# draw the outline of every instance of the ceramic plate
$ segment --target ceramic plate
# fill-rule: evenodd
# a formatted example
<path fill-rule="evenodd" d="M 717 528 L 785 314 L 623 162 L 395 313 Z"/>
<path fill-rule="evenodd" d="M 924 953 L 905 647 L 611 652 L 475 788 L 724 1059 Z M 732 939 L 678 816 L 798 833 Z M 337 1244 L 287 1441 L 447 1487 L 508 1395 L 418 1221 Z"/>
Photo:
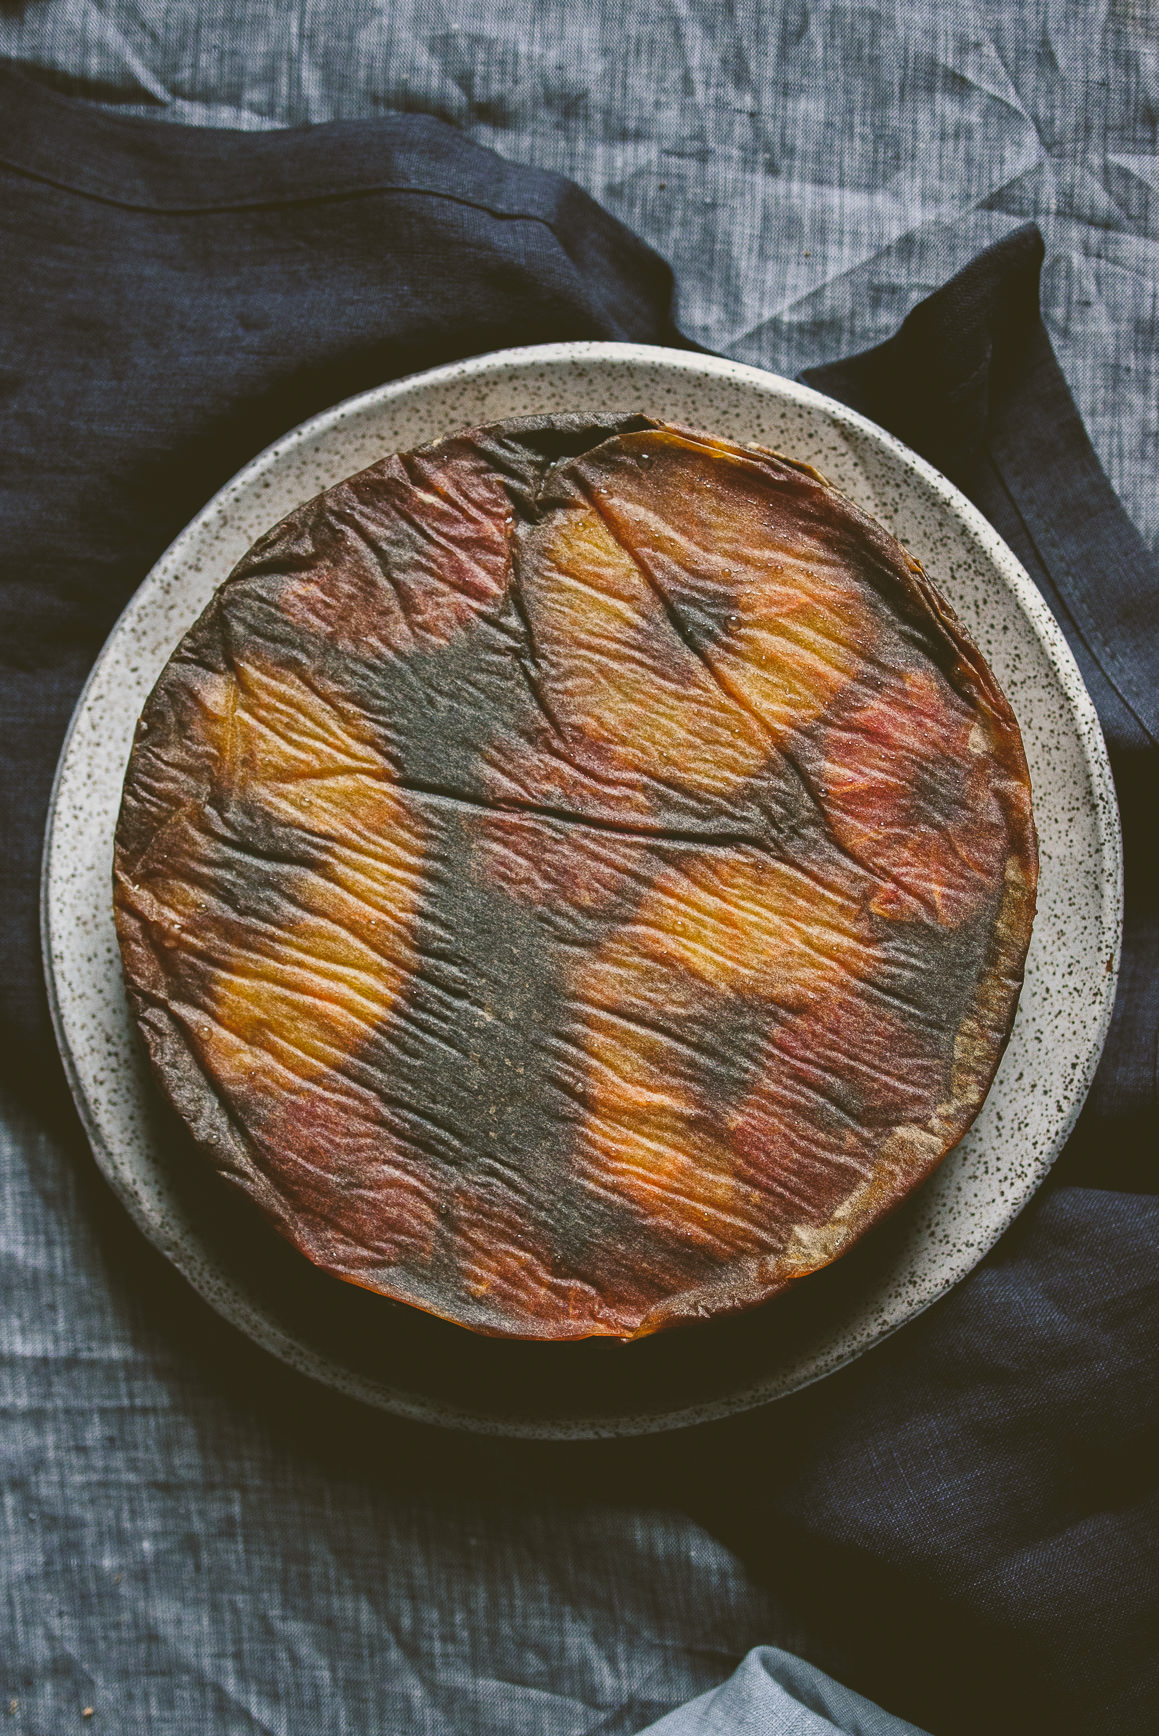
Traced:
<path fill-rule="evenodd" d="M 970 1271 L 1038 1187 L 1072 1126 L 1098 1061 L 1113 997 L 1122 902 L 1117 809 L 1099 725 L 1070 653 L 1029 577 L 980 514 L 931 467 L 865 419 L 806 387 L 727 361 L 635 345 L 567 344 L 498 353 L 384 386 L 319 415 L 270 447 L 215 497 L 156 565 L 115 627 L 81 698 L 60 761 L 46 844 L 42 906 L 46 968 L 62 1056 L 99 1165 L 141 1228 L 216 1309 L 283 1360 L 333 1387 L 409 1418 L 496 1433 L 565 1438 L 640 1433 L 720 1417 L 784 1395 L 843 1365 L 918 1314 Z M 836 1264 L 747 1315 L 632 1343 L 527 1344 L 482 1338 L 323 1275 L 280 1240 L 208 1170 L 154 1090 L 127 1011 L 112 918 L 110 857 L 122 780 L 137 715 L 171 651 L 252 540 L 301 502 L 392 450 L 407 449 L 463 426 L 532 412 L 641 411 L 743 441 L 757 440 L 813 464 L 911 548 L 975 637 L 1017 713 L 1029 760 L 1041 850 L 1039 904 L 1017 1023 L 991 1092 L 973 1129 L 904 1208 Z"/>

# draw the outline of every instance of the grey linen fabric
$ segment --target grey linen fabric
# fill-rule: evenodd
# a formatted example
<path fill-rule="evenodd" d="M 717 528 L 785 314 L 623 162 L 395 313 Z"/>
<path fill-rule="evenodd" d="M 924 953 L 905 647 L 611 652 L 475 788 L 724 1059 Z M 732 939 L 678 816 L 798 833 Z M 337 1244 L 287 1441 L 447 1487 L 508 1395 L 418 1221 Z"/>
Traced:
<path fill-rule="evenodd" d="M 753 1645 L 799 1649 L 801 1637 L 735 1556 L 679 1512 L 663 1449 L 626 1457 L 622 1490 L 569 1478 L 570 1458 L 384 1426 L 368 1428 L 331 1394 L 307 1388 L 217 1323 L 141 1241 L 96 1175 L 66 1116 L 49 1128 L 0 1104 L 0 1367 L 5 1555 L 0 1571 L 0 1715 L 25 1736 L 90 1727 L 148 1736 L 346 1735 L 564 1736 L 635 1731 L 723 1681 Z M 184 123 L 265 128 L 411 108 L 440 116 L 507 156 L 568 174 L 668 257 L 678 273 L 682 327 L 706 346 L 789 374 L 886 338 L 909 308 L 994 238 L 1034 216 L 1047 240 L 1043 311 L 1100 458 L 1145 536 L 1159 543 L 1157 294 L 1159 54 L 1150 0 L 963 5 L 933 0 L 733 0 L 504 4 L 502 0 L 6 0 L 0 8 L 0 53 L 79 96 Z M 725 1730 L 719 1700 L 695 1730 Z"/>
<path fill-rule="evenodd" d="M 95 1173 L 78 1140 L 44 1134 L 8 1103 L 0 1152 L 0 1438 L 4 1458 L 0 1574 L 0 1728 L 25 1736 L 62 1736 L 93 1706 L 96 1729 L 131 1736 L 557 1736 L 634 1731 L 723 1680 L 751 1645 L 796 1639 L 725 1548 L 637 1481 L 621 1505 L 536 1475 L 539 1459 L 504 1445 L 367 1422 L 334 1394 L 307 1386 L 214 1319 L 144 1243 Z"/>
<path fill-rule="evenodd" d="M 915 1725 L 894 1719 L 861 1696 L 841 1686 L 804 1661 L 775 1647 L 754 1648 L 727 1682 L 650 1726 L 643 1736 L 835 1736 L 924 1736 Z"/>
<path fill-rule="evenodd" d="M 614 0 L 88 0 L 37 0 L 0 8 L 0 53 L 100 102 L 190 123 L 265 128 L 411 109 L 439 116 L 507 157 L 569 175 L 665 256 L 677 271 L 682 328 L 707 347 L 789 375 L 887 338 L 912 306 L 1002 234 L 1034 217 L 1047 240 L 1043 311 L 1054 346 L 1110 480 L 1148 539 L 1159 540 L 1159 493 L 1153 485 L 1159 440 L 1159 153 L 1159 34 L 1153 0 L 653 0 L 636 8 Z"/>

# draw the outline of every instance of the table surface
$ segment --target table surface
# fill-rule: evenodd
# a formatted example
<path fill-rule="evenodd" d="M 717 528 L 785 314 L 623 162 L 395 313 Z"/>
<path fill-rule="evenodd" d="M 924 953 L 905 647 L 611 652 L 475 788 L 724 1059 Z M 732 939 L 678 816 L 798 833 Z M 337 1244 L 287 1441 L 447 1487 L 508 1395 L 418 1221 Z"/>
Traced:
<path fill-rule="evenodd" d="M 1159 443 L 1159 146 L 1159 41 L 1151 0 L 883 0 L 870 7 L 857 0 L 651 0 L 646 8 L 599 0 L 296 0 L 45 0 L 0 9 L 0 52 L 75 92 L 128 112 L 225 127 L 269 128 L 413 109 L 438 116 L 507 157 L 569 175 L 669 259 L 677 272 L 683 329 L 712 350 L 788 375 L 889 336 L 909 308 L 998 236 L 1032 217 L 1045 233 L 1044 310 L 1049 331 L 1094 443 L 1114 485 L 1146 537 L 1159 544 L 1159 491 L 1153 487 Z"/>

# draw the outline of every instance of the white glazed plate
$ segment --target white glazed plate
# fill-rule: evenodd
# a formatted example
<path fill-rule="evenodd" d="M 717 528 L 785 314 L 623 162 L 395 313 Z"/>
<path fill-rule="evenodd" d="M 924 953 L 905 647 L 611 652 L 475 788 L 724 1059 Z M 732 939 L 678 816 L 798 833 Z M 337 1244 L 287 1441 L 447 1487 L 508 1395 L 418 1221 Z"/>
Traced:
<path fill-rule="evenodd" d="M 804 386 L 728 361 L 637 345 L 567 344 L 504 352 L 388 384 L 320 415 L 279 440 L 229 483 L 179 537 L 141 586 L 108 640 L 79 703 L 58 769 L 44 856 L 43 923 L 46 970 L 61 1054 L 99 1165 L 143 1231 L 218 1311 L 288 1363 L 342 1391 L 409 1418 L 496 1433 L 567 1438 L 647 1432 L 720 1417 L 784 1395 L 838 1368 L 911 1319 L 972 1270 L 1040 1184 L 1070 1131 L 1093 1075 L 1111 1014 L 1122 917 L 1118 816 L 1100 727 L 1071 655 L 1031 580 L 978 511 L 931 467 L 865 419 Z M 982 1112 L 967 1136 L 904 1208 L 835 1265 L 746 1316 L 636 1342 L 535 1345 L 485 1339 L 326 1277 L 282 1242 L 208 1170 L 155 1092 L 127 1010 L 111 911 L 113 832 L 135 721 L 167 658 L 217 586 L 260 533 L 316 493 L 381 457 L 464 427 L 511 416 L 562 411 L 641 411 L 743 441 L 757 440 L 816 467 L 895 534 L 920 560 L 982 649 L 1017 714 L 1029 762 L 1041 853 L 1038 911 L 1014 1033 Z"/>

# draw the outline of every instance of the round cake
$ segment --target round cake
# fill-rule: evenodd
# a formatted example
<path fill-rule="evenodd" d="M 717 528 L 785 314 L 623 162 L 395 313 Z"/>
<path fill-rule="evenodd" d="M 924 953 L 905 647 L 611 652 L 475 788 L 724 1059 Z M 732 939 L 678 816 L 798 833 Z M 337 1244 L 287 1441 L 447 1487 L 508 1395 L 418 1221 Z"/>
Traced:
<path fill-rule="evenodd" d="M 129 997 L 159 1084 L 213 1165 L 324 1271 L 480 1332 L 530 1339 L 627 1338 L 753 1306 L 837 1258 L 935 1168 L 976 1117 L 1010 1034 L 1030 935 L 1037 867 L 1028 775 L 1016 720 L 979 652 L 908 551 L 806 464 L 640 415 L 509 420 L 380 461 L 294 512 L 249 551 L 175 651 L 139 720 L 116 836 L 115 909 Z"/>

